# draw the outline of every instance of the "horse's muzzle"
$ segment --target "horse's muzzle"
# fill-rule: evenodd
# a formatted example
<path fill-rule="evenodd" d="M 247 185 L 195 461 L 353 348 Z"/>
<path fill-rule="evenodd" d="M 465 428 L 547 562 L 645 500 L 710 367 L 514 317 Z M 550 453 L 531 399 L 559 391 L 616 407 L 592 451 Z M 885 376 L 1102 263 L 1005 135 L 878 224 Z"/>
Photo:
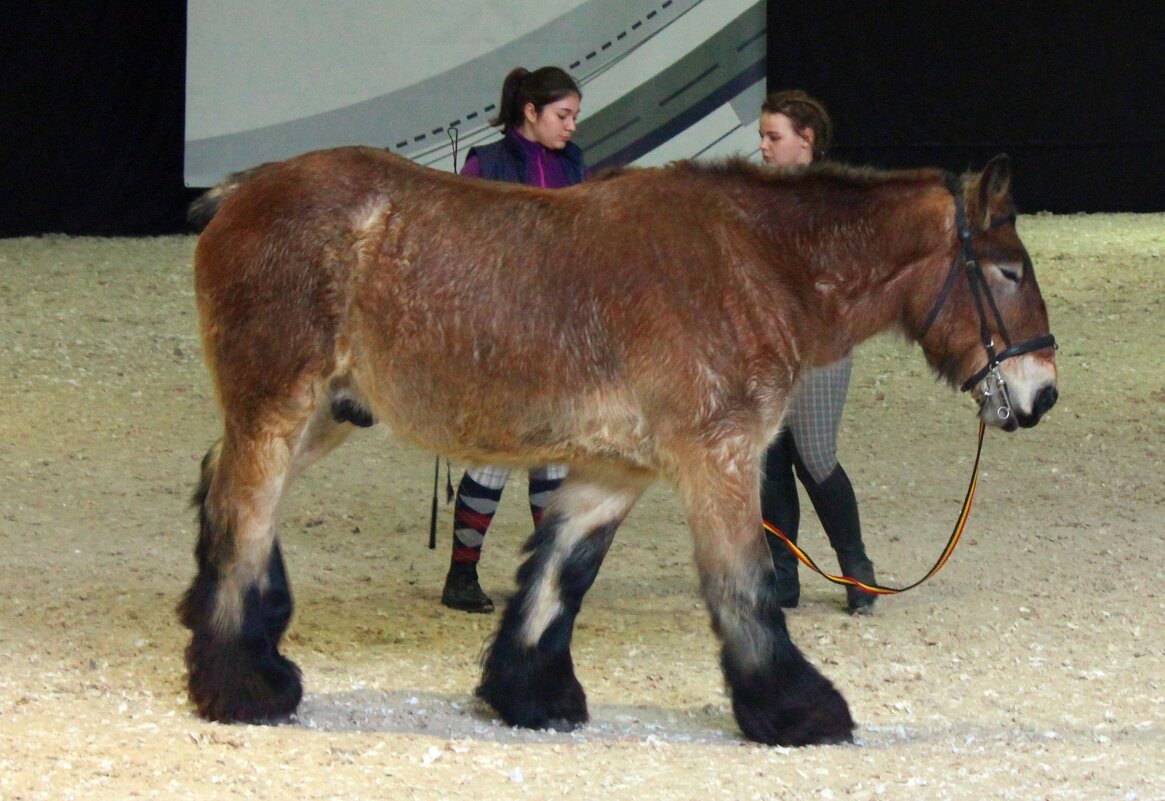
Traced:
<path fill-rule="evenodd" d="M 978 387 L 979 418 L 986 424 L 1006 432 L 1014 432 L 1022 428 L 1031 428 L 1038 424 L 1044 415 L 1057 402 L 1058 392 L 1054 380 L 1045 383 L 1035 390 L 1030 400 L 1030 408 L 1024 408 L 1023 392 L 1008 391 L 1007 385 L 992 373 Z"/>
<path fill-rule="evenodd" d="M 1034 398 L 1031 414 L 1016 414 L 1020 427 L 1027 428 L 1035 426 L 1046 412 L 1054 406 L 1058 399 L 1058 391 L 1055 385 L 1049 384 L 1041 388 Z"/>

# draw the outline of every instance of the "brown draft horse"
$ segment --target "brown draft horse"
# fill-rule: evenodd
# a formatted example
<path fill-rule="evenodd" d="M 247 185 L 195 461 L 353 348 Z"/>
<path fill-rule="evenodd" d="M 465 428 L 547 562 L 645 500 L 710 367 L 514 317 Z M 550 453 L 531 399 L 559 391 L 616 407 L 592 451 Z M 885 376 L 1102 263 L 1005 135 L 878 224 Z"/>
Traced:
<path fill-rule="evenodd" d="M 571 728 L 588 720 L 584 691 L 574 674 L 570 646 L 575 617 L 621 522 L 648 484 L 661 477 L 677 486 L 690 524 L 699 574 L 738 723 L 746 737 L 765 743 L 799 745 L 850 740 L 854 724 L 844 698 L 791 642 L 777 598 L 758 508 L 762 455 L 779 428 L 789 390 L 804 368 L 833 361 L 876 332 L 895 328 L 920 344 L 935 372 L 956 386 L 971 376 L 983 421 L 1002 428 L 1033 425 L 1056 400 L 1056 368 L 1045 306 L 1016 228 L 1006 156 L 958 179 L 935 170 L 882 173 L 827 165 L 781 175 L 740 162 L 623 171 L 569 189 L 547 191 L 438 173 L 374 149 L 348 148 L 314 153 L 256 169 L 207 198 L 213 216 L 196 246 L 195 283 L 204 351 L 224 415 L 224 434 L 206 455 L 195 500 L 200 516 L 196 576 L 178 608 L 192 635 L 186 654 L 189 694 L 200 715 L 218 721 L 264 721 L 294 713 L 302 695 L 299 670 L 277 650 L 292 613 L 292 599 L 275 530 L 276 508 L 294 476 L 342 442 L 354 423 L 382 422 L 403 439 L 462 460 L 494 464 L 570 463 L 570 473 L 528 544 L 514 594 L 488 651 L 478 692 L 511 726 Z M 1009 345 L 1001 355 L 984 336 Z"/>

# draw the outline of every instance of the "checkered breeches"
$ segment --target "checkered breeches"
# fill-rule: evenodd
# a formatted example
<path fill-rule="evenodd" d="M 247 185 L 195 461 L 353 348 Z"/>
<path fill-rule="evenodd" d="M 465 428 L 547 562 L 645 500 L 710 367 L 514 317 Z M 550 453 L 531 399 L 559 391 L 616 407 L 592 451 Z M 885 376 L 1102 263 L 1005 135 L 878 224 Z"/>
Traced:
<path fill-rule="evenodd" d="M 831 474 L 838 464 L 836 453 L 838 433 L 852 371 L 852 358 L 848 356 L 830 365 L 810 370 L 803 375 L 791 395 L 785 423 L 791 434 L 798 453 L 813 479 L 819 483 L 823 481 Z"/>

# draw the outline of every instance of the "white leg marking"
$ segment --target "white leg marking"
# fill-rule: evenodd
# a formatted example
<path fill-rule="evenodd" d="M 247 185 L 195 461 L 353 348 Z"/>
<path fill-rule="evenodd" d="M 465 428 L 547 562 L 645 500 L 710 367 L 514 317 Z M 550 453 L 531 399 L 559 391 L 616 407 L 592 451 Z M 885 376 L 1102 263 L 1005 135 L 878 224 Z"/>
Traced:
<path fill-rule="evenodd" d="M 589 533 L 604 525 L 621 519 L 642 492 L 642 488 L 613 490 L 609 487 L 581 482 L 571 483 L 569 479 L 556 493 L 546 511 L 546 517 L 555 516 L 562 520 L 551 544 L 541 574 L 535 578 L 523 608 L 522 643 L 528 647 L 534 647 L 548 628 L 563 611 L 559 578 L 563 565 L 577 543 Z"/>

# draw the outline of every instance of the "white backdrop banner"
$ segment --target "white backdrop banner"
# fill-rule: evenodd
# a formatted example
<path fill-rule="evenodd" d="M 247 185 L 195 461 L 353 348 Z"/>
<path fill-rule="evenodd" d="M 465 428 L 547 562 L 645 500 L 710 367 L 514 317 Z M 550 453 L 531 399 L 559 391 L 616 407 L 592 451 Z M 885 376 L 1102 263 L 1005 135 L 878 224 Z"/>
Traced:
<path fill-rule="evenodd" d="M 503 79 L 512 67 L 554 64 L 568 70 L 583 89 L 582 114 L 576 138 L 590 167 L 661 164 L 675 159 L 757 154 L 755 126 L 765 90 L 765 0 L 493 0 L 475 3 L 462 0 L 337 0 L 324 4 L 309 0 L 188 0 L 185 180 L 187 187 L 210 187 L 231 172 L 316 149 L 355 144 L 382 147 L 437 169 L 452 170 L 455 140 L 459 151 L 500 136 L 486 121 L 494 115 Z"/>

